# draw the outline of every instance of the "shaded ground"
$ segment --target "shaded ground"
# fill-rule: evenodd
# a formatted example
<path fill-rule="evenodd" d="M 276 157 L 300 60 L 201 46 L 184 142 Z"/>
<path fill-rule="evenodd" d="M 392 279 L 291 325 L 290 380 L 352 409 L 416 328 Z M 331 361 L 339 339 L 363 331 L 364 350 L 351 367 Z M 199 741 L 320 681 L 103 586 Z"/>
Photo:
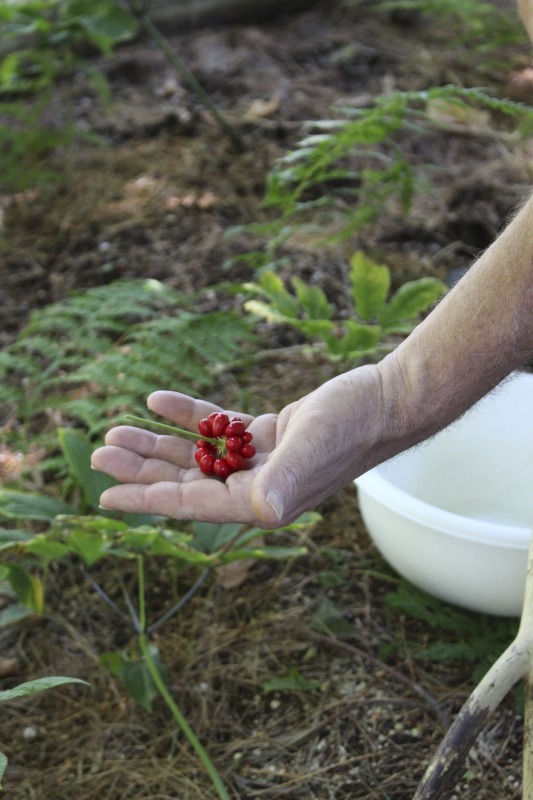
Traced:
<path fill-rule="evenodd" d="M 160 53 L 142 41 L 122 48 L 115 58 L 98 60 L 113 88 L 113 102 L 107 114 L 81 76 L 69 87 L 76 123 L 105 139 L 105 148 L 78 140 L 73 152 L 50 155 L 50 165 L 62 174 L 61 182 L 3 197 L 4 237 L 0 266 L 2 286 L 0 343 L 8 345 L 34 309 L 64 297 L 69 291 L 104 284 L 122 277 L 154 277 L 186 292 L 250 276 L 244 267 L 227 267 L 228 259 L 248 249 L 247 237 L 225 238 L 229 226 L 263 219 L 264 176 L 276 158 L 301 137 L 304 121 L 327 117 L 333 104 L 364 103 L 366 97 L 394 89 L 418 89 L 452 82 L 486 86 L 497 95 L 507 94 L 511 70 L 527 62 L 527 47 L 474 58 L 467 45 L 449 44 L 447 32 L 426 17 L 377 15 L 368 4 L 351 11 L 323 1 L 307 12 L 254 26 L 199 30 L 170 37 L 208 92 L 244 136 L 249 149 L 237 155 L 195 98 L 180 84 Z M 164 627 L 157 641 L 169 669 L 171 690 L 237 798 L 409 799 L 448 723 L 473 686 L 472 665 L 462 661 L 432 662 L 415 657 L 418 649 L 437 635 L 429 626 L 394 614 L 383 598 L 398 582 L 371 545 L 359 517 L 355 492 L 348 488 L 320 509 L 324 516 L 310 544 L 310 555 L 287 566 L 258 565 L 238 590 L 226 591 L 214 582 L 195 597 L 177 623 Z M 10 762 L 5 782 L 6 797 L 15 800 L 213 798 L 209 780 L 188 747 L 174 732 L 166 709 L 156 702 L 153 714 L 142 711 L 97 661 L 102 652 L 127 645 L 131 634 L 97 598 L 77 563 L 50 569 L 48 616 L 1 631 L 2 656 L 15 660 L 5 686 L 39 675 L 62 674 L 89 679 L 91 689 L 70 688 L 6 706 L 0 737 Z M 432 164 L 431 185 L 419 192 L 407 220 L 394 206 L 385 208 L 382 220 L 341 245 L 318 251 L 305 237 L 289 241 L 290 272 L 320 283 L 342 309 L 346 258 L 358 246 L 392 266 L 396 285 L 425 273 L 453 279 L 494 236 L 532 183 L 532 140 L 515 138 L 507 122 L 495 133 L 489 120 L 443 120 L 431 140 L 411 131 L 404 144 L 412 159 Z M 522 719 L 512 696 L 480 737 L 454 798 L 519 798 Z M 253 407 L 274 409 L 322 381 L 332 367 L 289 357 L 263 363 L 253 376 Z M 350 627 L 344 639 L 325 642 L 309 624 L 326 597 Z M 319 685 L 311 691 L 266 692 L 261 683 L 293 668 Z M 173 576 L 153 565 L 148 584 L 155 588 L 148 601 L 154 616 L 174 594 Z M 51 120 L 66 119 L 65 95 L 58 94 L 48 113 Z M 112 595 L 117 589 L 114 574 L 95 575 Z"/>

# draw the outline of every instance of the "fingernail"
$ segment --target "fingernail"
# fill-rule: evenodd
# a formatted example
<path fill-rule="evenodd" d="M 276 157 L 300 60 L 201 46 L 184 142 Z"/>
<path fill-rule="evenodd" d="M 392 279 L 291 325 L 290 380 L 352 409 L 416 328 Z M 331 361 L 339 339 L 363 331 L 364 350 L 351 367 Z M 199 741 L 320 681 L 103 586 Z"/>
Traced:
<path fill-rule="evenodd" d="M 99 509 L 102 510 L 111 510 L 113 509 L 109 506 L 103 505 L 105 504 L 100 503 L 98 506 Z"/>
<path fill-rule="evenodd" d="M 282 498 L 280 493 L 277 489 L 273 488 L 268 491 L 266 497 L 266 501 L 270 506 L 273 510 L 277 517 L 278 521 L 281 520 L 283 513 L 283 505 Z"/>

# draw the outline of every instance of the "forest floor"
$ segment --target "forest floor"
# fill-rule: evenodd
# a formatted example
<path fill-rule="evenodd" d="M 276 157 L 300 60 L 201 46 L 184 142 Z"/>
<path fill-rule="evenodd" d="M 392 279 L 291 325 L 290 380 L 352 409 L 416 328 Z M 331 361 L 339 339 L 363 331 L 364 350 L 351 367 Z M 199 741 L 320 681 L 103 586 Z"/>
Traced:
<path fill-rule="evenodd" d="M 46 165 L 62 179 L 0 196 L 1 225 L 0 278 L 2 284 L 0 345 L 11 345 L 33 311 L 81 290 L 126 278 L 153 278 L 188 294 L 227 281 L 250 280 L 249 267 L 230 260 L 250 247 L 246 234 L 226 238 L 228 228 L 267 219 L 262 203 L 267 170 L 304 135 L 307 121 L 331 118 L 333 106 L 368 104 L 376 94 L 444 85 L 482 86 L 495 95 L 533 102 L 532 88 L 517 77 L 530 63 L 527 44 L 477 53 L 464 38 L 452 41 L 447 24 L 423 15 L 388 15 L 365 3 L 352 6 L 323 1 L 300 13 L 254 24 L 166 34 L 204 87 L 245 140 L 246 150 L 237 154 L 195 96 L 181 84 L 161 53 L 144 40 L 125 45 L 113 57 L 93 59 L 110 83 L 113 99 L 107 111 L 81 75 L 57 91 L 46 112 L 51 123 L 69 125 L 67 92 L 76 126 L 104 139 L 106 147 L 77 137 L 71 151 L 50 153 Z M 310 800 L 409 800 L 448 724 L 474 686 L 476 665 L 464 659 L 432 660 L 421 651 L 442 638 L 455 644 L 471 630 L 511 632 L 512 624 L 457 610 L 455 633 L 396 611 L 388 598 L 400 582 L 376 551 L 361 522 L 355 490 L 351 486 L 325 503 L 306 556 L 284 565 L 267 563 L 251 569 L 237 588 L 228 589 L 215 580 L 198 593 L 181 615 L 157 635 L 173 694 L 237 800 L 299 798 Z M 101 653 L 129 645 L 131 633 L 98 598 L 78 562 L 51 566 L 47 587 L 48 613 L 0 631 L 5 687 L 42 675 L 69 675 L 89 680 L 90 690 L 71 687 L 8 704 L 2 710 L 0 744 L 10 760 L 3 787 L 8 800 L 153 800 L 214 798 L 213 786 L 186 742 L 176 734 L 166 707 L 156 702 L 152 714 L 140 709 L 98 659 Z M 359 248 L 392 268 L 394 285 L 428 274 L 452 283 L 490 243 L 529 190 L 533 176 L 533 139 L 517 135 L 510 122 L 484 113 L 459 119 L 440 111 L 432 138 L 407 133 L 402 144 L 411 160 L 430 165 L 431 182 L 417 192 L 408 215 L 391 202 L 378 219 L 347 240 L 321 248 L 304 235 L 292 237 L 284 247 L 291 273 L 322 286 L 332 301 L 343 307 L 347 258 Z M 509 800 L 520 797 L 522 732 L 520 697 L 512 695 L 488 723 L 465 765 L 464 777 L 451 796 L 463 800 Z M 275 410 L 319 384 L 333 367 L 299 356 L 264 361 L 247 390 L 252 411 Z M 147 579 L 154 614 L 173 590 L 173 576 L 153 566 Z M 294 690 L 266 690 L 264 682 L 295 670 L 310 682 Z M 23 467 L 0 441 L 0 478 L 11 484 Z M 315 621 L 325 601 L 340 636 L 327 638 Z M 117 578 L 103 565 L 93 575 L 113 593 Z M 212 400 L 230 406 L 237 400 L 223 388 Z M 133 585 L 136 576 L 125 571 L 124 582 Z M 277 349 L 287 341 L 280 332 Z"/>

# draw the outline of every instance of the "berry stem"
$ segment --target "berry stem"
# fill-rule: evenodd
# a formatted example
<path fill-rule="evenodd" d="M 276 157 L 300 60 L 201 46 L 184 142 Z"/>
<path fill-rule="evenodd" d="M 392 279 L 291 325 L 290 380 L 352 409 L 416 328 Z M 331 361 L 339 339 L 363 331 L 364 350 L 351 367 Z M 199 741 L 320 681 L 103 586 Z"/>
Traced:
<path fill-rule="evenodd" d="M 132 423 L 144 428 L 152 428 L 163 433 L 169 433 L 184 438 L 188 438 L 194 441 L 203 440 L 213 444 L 219 444 L 219 440 L 215 438 L 210 438 L 197 433 L 166 424 L 154 421 L 133 415 L 128 414 L 123 417 L 126 422 Z"/>

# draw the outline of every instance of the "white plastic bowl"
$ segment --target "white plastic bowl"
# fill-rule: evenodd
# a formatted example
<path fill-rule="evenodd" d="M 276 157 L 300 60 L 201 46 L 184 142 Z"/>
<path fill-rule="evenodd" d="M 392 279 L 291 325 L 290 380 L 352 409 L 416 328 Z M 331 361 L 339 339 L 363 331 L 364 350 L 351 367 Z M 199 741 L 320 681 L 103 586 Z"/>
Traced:
<path fill-rule="evenodd" d="M 497 615 L 519 616 L 522 608 L 529 542 L 533 525 L 533 374 L 517 373 L 481 401 L 463 417 L 430 440 L 369 471 L 356 480 L 362 517 L 371 536 L 384 557 L 401 575 L 422 589 L 445 601 L 473 610 Z"/>

